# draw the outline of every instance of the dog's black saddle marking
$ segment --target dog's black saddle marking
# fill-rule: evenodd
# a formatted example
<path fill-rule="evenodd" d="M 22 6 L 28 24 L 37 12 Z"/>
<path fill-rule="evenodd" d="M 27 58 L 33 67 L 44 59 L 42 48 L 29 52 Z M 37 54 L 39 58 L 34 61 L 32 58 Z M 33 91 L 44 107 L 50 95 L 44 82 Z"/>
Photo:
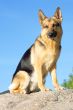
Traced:
<path fill-rule="evenodd" d="M 30 76 L 31 74 L 32 73 L 34 69 L 31 63 L 31 46 L 24 54 L 19 63 L 13 76 L 14 79 L 14 75 L 15 76 L 17 72 L 22 71 L 26 71 Z"/>

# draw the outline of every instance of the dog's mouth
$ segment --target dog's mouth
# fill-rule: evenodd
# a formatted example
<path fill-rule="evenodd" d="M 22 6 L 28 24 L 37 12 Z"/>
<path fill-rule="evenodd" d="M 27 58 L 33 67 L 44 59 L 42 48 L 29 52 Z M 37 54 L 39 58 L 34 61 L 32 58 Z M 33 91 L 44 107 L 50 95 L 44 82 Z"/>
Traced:
<path fill-rule="evenodd" d="M 48 37 L 53 39 L 57 36 L 57 32 L 56 31 L 52 31 L 48 33 Z"/>

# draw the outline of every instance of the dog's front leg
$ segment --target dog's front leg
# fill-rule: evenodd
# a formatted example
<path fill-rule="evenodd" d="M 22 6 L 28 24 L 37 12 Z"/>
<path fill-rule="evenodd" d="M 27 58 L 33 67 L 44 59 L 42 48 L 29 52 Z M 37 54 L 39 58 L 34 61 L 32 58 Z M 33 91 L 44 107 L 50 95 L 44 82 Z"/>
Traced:
<path fill-rule="evenodd" d="M 44 91 L 49 91 L 49 89 L 45 87 L 44 83 L 43 79 L 44 80 L 43 78 L 42 71 L 41 67 L 39 65 L 37 69 L 36 67 L 38 81 L 38 87 L 41 91 L 46 92 Z"/>
<path fill-rule="evenodd" d="M 39 70 L 38 75 L 38 86 L 41 91 L 49 91 L 49 89 L 45 87 L 44 83 L 43 85 L 43 79 L 42 74 Z"/>
<path fill-rule="evenodd" d="M 56 65 L 54 65 L 50 72 L 51 72 L 52 82 L 54 86 L 55 89 L 58 90 L 63 90 L 64 88 L 59 85 L 57 80 L 56 69 Z"/>

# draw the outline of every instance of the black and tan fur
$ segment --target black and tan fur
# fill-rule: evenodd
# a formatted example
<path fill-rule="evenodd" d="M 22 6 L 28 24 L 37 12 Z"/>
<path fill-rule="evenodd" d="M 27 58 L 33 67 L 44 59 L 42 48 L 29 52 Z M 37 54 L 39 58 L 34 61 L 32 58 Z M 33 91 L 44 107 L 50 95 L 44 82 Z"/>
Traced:
<path fill-rule="evenodd" d="M 58 58 L 60 54 L 61 49 L 61 45 L 62 29 L 62 25 L 61 27 L 62 19 L 62 14 L 60 8 L 58 7 L 53 17 L 49 18 L 48 19 L 40 9 L 39 12 L 39 20 L 42 27 L 41 33 L 37 39 L 36 39 L 34 44 L 26 51 L 21 59 L 13 76 L 12 81 L 12 82 L 9 88 L 11 94 L 12 93 L 25 93 L 39 90 L 44 91 L 48 91 L 50 90 L 46 88 L 44 84 L 45 84 L 45 78 L 49 71 L 50 73 L 52 78 L 52 82 L 54 86 L 57 90 L 59 90 L 63 89 L 58 83 L 56 73 L 56 66 Z"/>

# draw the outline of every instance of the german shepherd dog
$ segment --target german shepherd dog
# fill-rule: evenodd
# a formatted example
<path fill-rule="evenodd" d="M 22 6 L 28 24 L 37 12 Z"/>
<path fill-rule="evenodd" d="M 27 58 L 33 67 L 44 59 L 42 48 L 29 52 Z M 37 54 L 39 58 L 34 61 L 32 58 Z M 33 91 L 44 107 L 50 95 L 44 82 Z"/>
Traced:
<path fill-rule="evenodd" d="M 62 14 L 60 8 L 58 7 L 53 17 L 49 17 L 51 18 L 46 17 L 42 11 L 43 10 L 39 10 L 38 16 L 39 14 L 39 19 L 42 29 L 41 33 L 37 39 L 36 39 L 34 44 L 25 52 L 18 65 L 12 79 L 12 82 L 9 88 L 11 94 L 12 93 L 26 93 L 40 90 L 43 91 L 48 91 L 51 89 L 46 88 L 45 85 L 45 79 L 49 71 L 50 73 L 52 78 L 52 82 L 54 86 L 57 90 L 62 90 L 63 88 L 58 83 L 56 73 L 56 67 L 57 61 L 59 57 L 61 49 L 61 45 L 62 31 L 62 25 L 61 27 L 62 21 Z"/>

